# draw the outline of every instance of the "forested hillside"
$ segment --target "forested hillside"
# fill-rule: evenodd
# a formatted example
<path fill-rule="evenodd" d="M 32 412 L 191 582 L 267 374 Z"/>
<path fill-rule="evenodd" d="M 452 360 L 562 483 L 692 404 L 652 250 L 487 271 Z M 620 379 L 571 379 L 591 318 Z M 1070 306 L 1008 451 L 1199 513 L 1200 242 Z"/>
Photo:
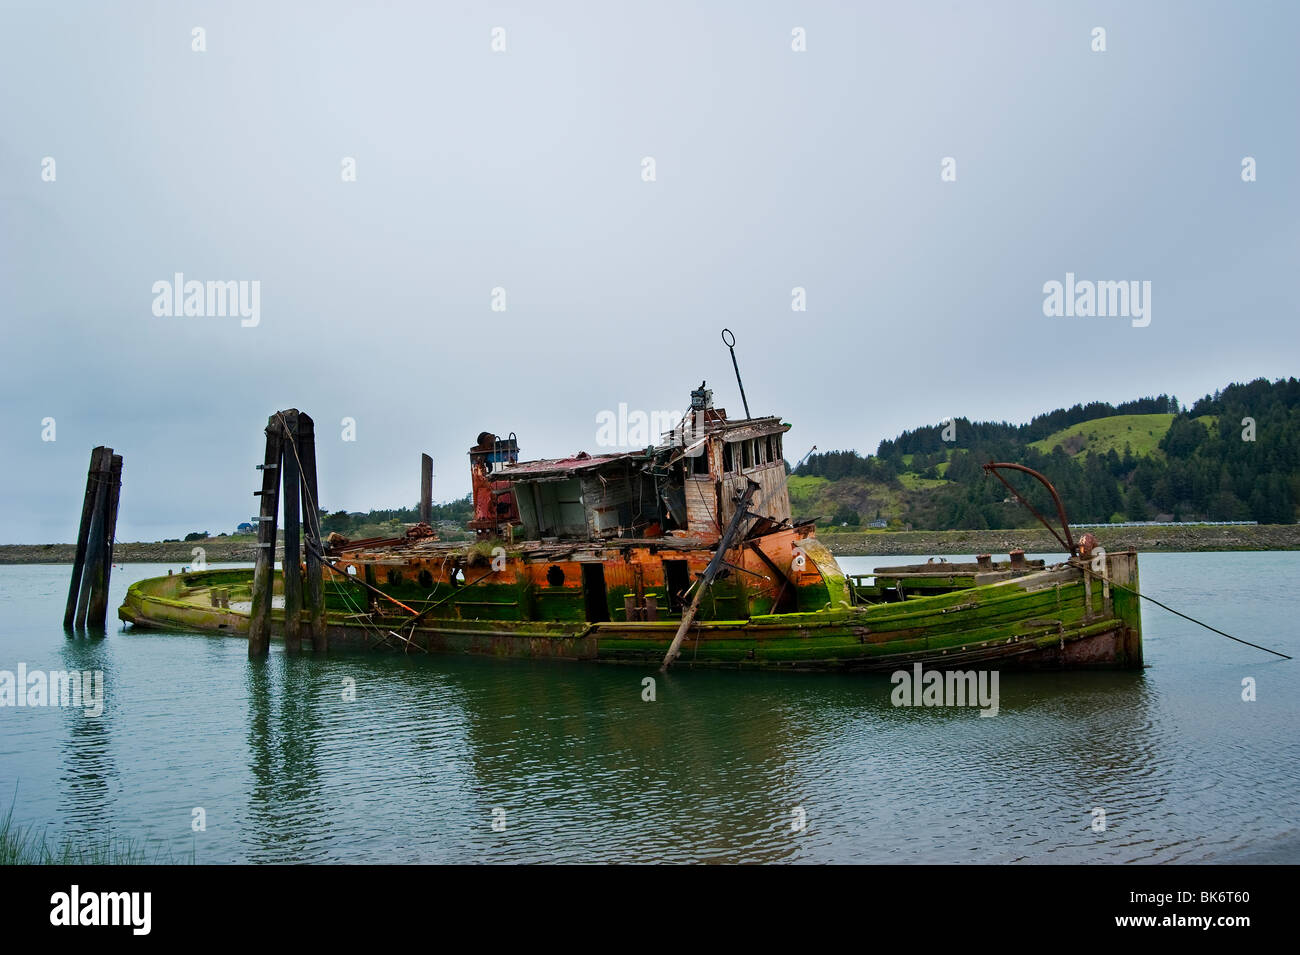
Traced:
<path fill-rule="evenodd" d="M 1155 520 L 1253 520 L 1262 523 L 1295 523 L 1300 495 L 1300 380 L 1291 379 L 1233 384 L 1186 407 L 1167 394 L 1113 405 L 1096 402 L 1041 414 L 1026 424 L 955 421 L 922 427 L 881 442 L 874 455 L 863 456 L 854 450 L 812 454 L 791 476 L 792 503 L 798 517 L 816 517 L 826 524 L 858 526 L 877 521 L 920 529 L 974 529 L 1026 526 L 1034 520 L 981 465 L 991 460 L 1018 462 L 1043 472 L 1061 493 L 1072 523 Z M 1025 476 L 1015 476 L 1013 481 L 1039 510 L 1050 507 L 1046 492 Z"/>

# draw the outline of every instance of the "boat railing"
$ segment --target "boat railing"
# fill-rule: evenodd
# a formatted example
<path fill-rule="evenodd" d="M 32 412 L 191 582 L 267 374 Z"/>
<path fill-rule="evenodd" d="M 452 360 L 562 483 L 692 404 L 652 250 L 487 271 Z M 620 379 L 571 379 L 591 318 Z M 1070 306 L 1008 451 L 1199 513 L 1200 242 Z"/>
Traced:
<path fill-rule="evenodd" d="M 852 603 L 856 606 L 877 602 L 878 598 L 869 600 L 868 594 L 875 594 L 873 582 L 876 576 L 873 572 L 866 574 L 844 574 L 845 578 L 849 583 L 852 599 Z"/>

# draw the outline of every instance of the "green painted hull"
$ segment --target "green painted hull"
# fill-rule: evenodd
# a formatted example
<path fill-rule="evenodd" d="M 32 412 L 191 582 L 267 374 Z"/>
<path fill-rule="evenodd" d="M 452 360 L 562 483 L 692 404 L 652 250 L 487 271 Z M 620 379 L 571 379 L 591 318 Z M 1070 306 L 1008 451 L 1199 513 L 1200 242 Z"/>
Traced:
<path fill-rule="evenodd" d="M 886 603 L 697 623 L 687 635 L 678 665 L 805 670 L 894 670 L 914 664 L 945 668 L 975 666 L 1035 669 L 1141 668 L 1143 662 L 1136 554 L 1108 554 L 1106 580 L 1073 566 L 1050 568 L 1001 582 Z M 450 610 L 456 619 L 436 619 L 411 629 L 402 616 L 364 618 L 332 610 L 328 615 L 329 650 L 368 649 L 582 660 L 650 666 L 661 662 L 680 621 L 586 623 L 472 619 L 478 609 L 470 606 Z M 247 636 L 248 611 L 211 606 L 211 589 L 228 590 L 232 602 L 249 599 L 251 569 L 209 571 L 144 580 L 132 585 L 118 617 L 136 627 Z M 272 611 L 273 636 L 283 632 L 283 611 Z"/>

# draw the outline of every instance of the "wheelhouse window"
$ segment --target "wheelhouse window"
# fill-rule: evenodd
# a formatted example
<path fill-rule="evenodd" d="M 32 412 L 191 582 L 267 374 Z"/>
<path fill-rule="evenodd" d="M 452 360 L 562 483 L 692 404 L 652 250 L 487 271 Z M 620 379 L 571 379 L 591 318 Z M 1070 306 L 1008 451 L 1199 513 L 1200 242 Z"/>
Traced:
<path fill-rule="evenodd" d="M 691 471 L 693 475 L 700 476 L 708 475 L 709 471 L 708 448 L 706 444 L 695 449 L 693 459 L 692 457 Z"/>

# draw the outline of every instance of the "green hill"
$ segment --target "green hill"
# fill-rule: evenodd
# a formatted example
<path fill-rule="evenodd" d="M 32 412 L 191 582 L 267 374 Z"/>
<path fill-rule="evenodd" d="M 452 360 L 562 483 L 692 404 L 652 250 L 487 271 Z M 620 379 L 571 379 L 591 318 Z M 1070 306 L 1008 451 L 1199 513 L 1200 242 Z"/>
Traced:
<path fill-rule="evenodd" d="M 835 480 L 819 476 L 790 475 L 788 482 L 792 513 L 796 520 L 814 518 L 824 527 L 838 529 L 841 522 L 851 513 L 857 520 L 850 529 L 856 531 L 877 520 L 885 520 L 897 529 L 918 513 L 926 513 L 935 489 L 954 486 L 951 481 L 922 478 L 911 471 L 899 475 L 896 482 L 885 482 L 857 476 L 848 476 Z"/>
<path fill-rule="evenodd" d="M 1161 453 L 1158 446 L 1175 418 L 1175 414 L 1129 414 L 1093 419 L 1060 430 L 1044 439 L 1030 443 L 1029 447 L 1049 455 L 1058 444 L 1072 456 L 1086 451 L 1103 454 L 1111 450 L 1123 455 L 1126 443 L 1135 456 L 1147 456 Z"/>
<path fill-rule="evenodd" d="M 1103 455 L 1112 450 L 1122 455 L 1127 444 L 1136 457 L 1164 455 L 1159 446 L 1177 415 L 1154 413 L 1109 416 L 1090 420 L 1062 429 L 1043 439 L 1027 445 L 1047 455 L 1059 444 L 1071 457 L 1086 452 Z M 1207 414 L 1192 419 L 1213 432 L 1217 426 L 1217 415 Z"/>
<path fill-rule="evenodd" d="M 791 508 L 796 519 L 816 518 L 823 524 L 829 523 L 838 514 L 851 510 L 864 524 L 874 520 L 877 515 L 886 520 L 898 518 L 904 513 L 906 493 L 900 488 L 859 477 L 847 477 L 836 480 L 818 476 L 791 475 L 788 480 Z"/>

